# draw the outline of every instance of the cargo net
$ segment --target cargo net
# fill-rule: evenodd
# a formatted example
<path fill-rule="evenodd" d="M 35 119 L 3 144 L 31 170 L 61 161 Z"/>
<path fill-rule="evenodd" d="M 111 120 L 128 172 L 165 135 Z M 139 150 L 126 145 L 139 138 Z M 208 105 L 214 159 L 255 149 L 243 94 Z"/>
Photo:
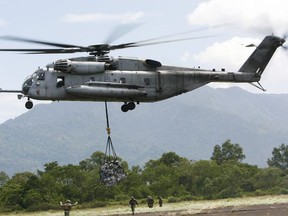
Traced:
<path fill-rule="evenodd" d="M 108 136 L 105 153 L 104 162 L 102 166 L 100 168 L 100 181 L 107 186 L 113 186 L 117 184 L 126 178 L 127 176 L 117 157 L 116 153 L 114 149 L 110 135 L 109 121 L 108 118 L 107 105 L 105 101 L 106 112 L 107 128 L 107 130 Z"/>

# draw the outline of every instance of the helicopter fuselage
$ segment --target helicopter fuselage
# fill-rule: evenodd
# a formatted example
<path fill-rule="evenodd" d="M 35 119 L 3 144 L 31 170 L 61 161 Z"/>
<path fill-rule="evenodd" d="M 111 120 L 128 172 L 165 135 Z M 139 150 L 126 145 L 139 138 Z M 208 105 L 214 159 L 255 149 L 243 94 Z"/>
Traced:
<path fill-rule="evenodd" d="M 92 72 L 88 74 L 84 74 L 76 70 L 74 72 L 67 72 L 67 69 L 61 71 L 57 70 L 57 62 L 47 67 L 47 69 L 39 69 L 29 77 L 25 81 L 22 87 L 22 91 L 26 97 L 39 100 L 47 100 L 58 101 L 62 100 L 107 101 L 130 102 L 153 102 L 162 100 L 193 90 L 210 82 L 254 82 L 260 80 L 255 74 L 236 72 L 230 72 L 211 70 L 204 70 L 197 68 L 189 68 L 169 66 L 162 66 L 159 62 L 152 60 L 144 60 L 121 57 L 104 63 L 103 71 Z M 70 59 L 69 62 L 77 62 L 81 63 L 85 62 L 91 62 L 91 56 L 88 61 L 84 58 Z"/>

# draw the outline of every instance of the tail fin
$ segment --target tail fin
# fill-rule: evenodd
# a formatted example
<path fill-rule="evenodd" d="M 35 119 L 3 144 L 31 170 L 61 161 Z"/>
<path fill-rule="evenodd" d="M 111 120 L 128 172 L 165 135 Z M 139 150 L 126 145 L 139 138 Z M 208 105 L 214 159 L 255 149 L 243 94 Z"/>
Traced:
<path fill-rule="evenodd" d="M 242 66 L 239 70 L 239 72 L 253 73 L 257 73 L 260 77 L 263 72 L 273 55 L 276 50 L 279 46 L 282 46 L 285 41 L 284 39 L 272 35 L 270 36 L 266 36 L 260 44 L 250 56 Z"/>

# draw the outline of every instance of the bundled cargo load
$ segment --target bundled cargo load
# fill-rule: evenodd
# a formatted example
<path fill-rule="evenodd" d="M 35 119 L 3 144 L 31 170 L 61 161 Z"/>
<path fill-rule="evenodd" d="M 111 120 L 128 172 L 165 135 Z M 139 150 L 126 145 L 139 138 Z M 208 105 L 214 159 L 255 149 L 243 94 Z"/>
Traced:
<path fill-rule="evenodd" d="M 104 160 L 103 164 L 100 168 L 100 181 L 107 186 L 113 186 L 117 184 L 126 178 L 127 176 L 120 162 L 117 157 L 115 150 L 113 146 L 111 137 L 110 136 L 109 120 L 108 118 L 107 105 L 105 101 L 106 115 L 107 125 L 107 129 L 108 137 L 106 147 Z"/>

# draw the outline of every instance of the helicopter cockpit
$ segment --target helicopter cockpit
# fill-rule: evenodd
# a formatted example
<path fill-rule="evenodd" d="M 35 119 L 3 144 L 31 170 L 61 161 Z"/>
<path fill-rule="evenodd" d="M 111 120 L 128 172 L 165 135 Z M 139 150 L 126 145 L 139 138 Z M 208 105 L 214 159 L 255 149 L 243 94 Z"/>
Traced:
<path fill-rule="evenodd" d="M 28 94 L 29 91 L 31 86 L 32 86 L 34 78 L 37 76 L 37 72 L 34 72 L 34 73 L 26 78 L 22 86 L 22 90 L 25 95 Z"/>
<path fill-rule="evenodd" d="M 34 82 L 38 80 L 45 80 L 45 73 L 42 69 L 38 68 L 34 73 L 26 78 L 22 86 L 22 92 L 26 95 L 27 95 L 33 83 Z"/>

